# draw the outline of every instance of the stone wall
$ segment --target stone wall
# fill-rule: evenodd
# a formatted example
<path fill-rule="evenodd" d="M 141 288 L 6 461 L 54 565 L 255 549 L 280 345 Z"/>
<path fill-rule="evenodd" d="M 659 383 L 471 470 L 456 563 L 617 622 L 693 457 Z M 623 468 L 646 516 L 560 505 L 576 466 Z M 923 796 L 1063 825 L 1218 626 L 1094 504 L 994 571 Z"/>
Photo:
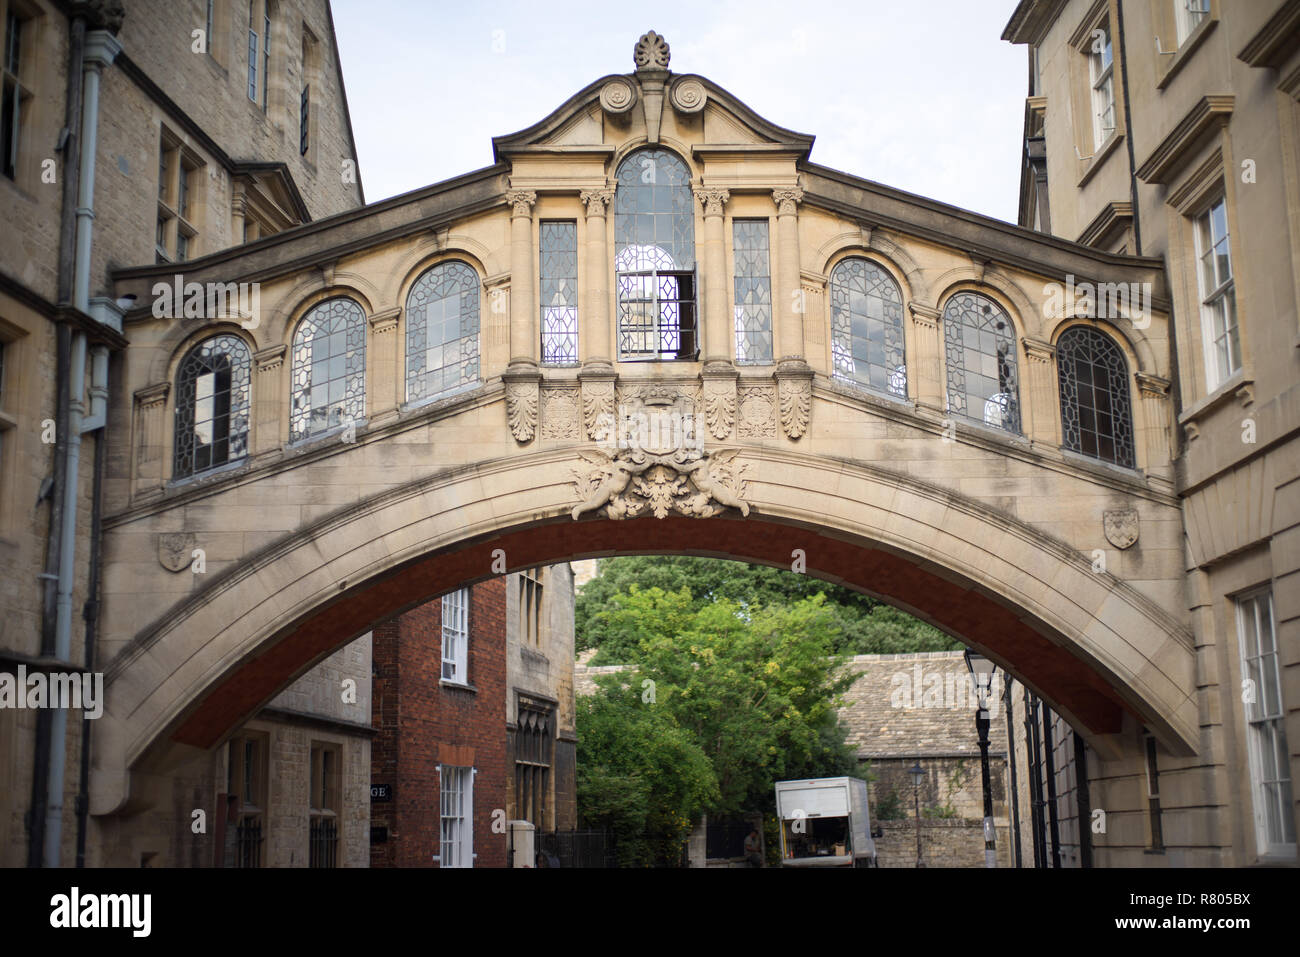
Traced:
<path fill-rule="evenodd" d="M 985 866 L 983 831 L 979 820 L 923 820 L 920 825 L 922 859 L 926 867 L 973 868 Z M 891 868 L 916 867 L 916 821 L 912 820 L 879 822 L 884 835 L 876 839 L 878 866 Z M 1007 827 L 997 827 L 996 842 L 998 867 L 1010 867 L 1012 862 L 1008 831 Z"/>

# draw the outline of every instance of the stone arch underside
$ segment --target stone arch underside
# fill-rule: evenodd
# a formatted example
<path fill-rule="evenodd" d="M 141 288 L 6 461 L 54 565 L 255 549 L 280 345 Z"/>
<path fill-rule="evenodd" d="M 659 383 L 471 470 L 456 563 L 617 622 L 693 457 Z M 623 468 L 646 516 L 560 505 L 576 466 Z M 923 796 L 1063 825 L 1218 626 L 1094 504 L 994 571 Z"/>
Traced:
<path fill-rule="evenodd" d="M 719 517 L 613 520 L 589 516 L 574 522 L 576 448 L 564 447 L 443 470 L 342 509 L 237 562 L 136 635 L 106 669 L 107 707 L 98 727 L 93 812 L 122 810 L 130 799 L 130 772 L 165 763 L 164 754 L 212 748 L 312 664 L 384 619 L 461 585 L 493 577 L 494 550 L 503 548 L 508 571 L 562 560 L 618 554 L 675 553 L 728 557 L 789 568 L 795 548 L 805 551 L 808 574 L 879 596 L 990 654 L 1089 735 L 1116 733 L 1127 710 L 1179 754 L 1198 749 L 1194 650 L 1183 625 L 1127 583 L 1093 571 L 1087 557 L 1023 522 L 955 493 L 876 466 L 770 448 L 743 448 L 750 517 L 731 511 Z"/>

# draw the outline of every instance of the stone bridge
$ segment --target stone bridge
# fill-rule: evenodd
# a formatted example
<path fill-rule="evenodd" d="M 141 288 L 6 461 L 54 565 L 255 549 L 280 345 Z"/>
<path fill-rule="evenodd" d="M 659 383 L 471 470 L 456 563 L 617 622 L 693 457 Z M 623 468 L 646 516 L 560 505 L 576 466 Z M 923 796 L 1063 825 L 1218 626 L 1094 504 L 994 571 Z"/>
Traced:
<path fill-rule="evenodd" d="M 1139 724 L 1190 765 L 1201 748 L 1195 653 L 1183 599 L 1183 523 L 1170 468 L 1166 291 L 1159 261 L 1115 256 L 940 204 L 809 162 L 813 138 L 775 126 L 705 78 L 668 72 L 667 46 L 650 34 L 637 46 L 637 72 L 598 79 L 532 128 L 494 140 L 494 166 L 183 264 L 120 269 L 116 293 L 139 297 L 125 324 L 131 345 L 114 371 L 100 653 L 107 670 L 107 708 L 95 731 L 92 813 L 125 817 L 147 804 L 148 782 L 215 746 L 297 675 L 380 620 L 460 585 L 542 563 L 623 553 L 718 555 L 802 571 L 886 599 L 986 653 L 1047 700 L 1086 736 L 1104 764 L 1134 760 Z M 1112 291 L 1089 299 L 1087 283 Z"/>

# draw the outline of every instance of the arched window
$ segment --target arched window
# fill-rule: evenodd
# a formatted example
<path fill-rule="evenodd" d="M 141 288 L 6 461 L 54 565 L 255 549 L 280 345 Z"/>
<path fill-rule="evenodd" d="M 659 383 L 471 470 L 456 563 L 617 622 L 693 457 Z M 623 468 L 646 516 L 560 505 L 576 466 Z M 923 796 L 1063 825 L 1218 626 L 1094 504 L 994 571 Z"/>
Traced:
<path fill-rule="evenodd" d="M 618 304 L 618 356 L 621 361 L 695 359 L 698 353 L 695 289 L 694 213 L 689 171 L 679 157 L 660 149 L 647 149 L 628 156 L 618 167 L 615 200 L 615 263 Z"/>
<path fill-rule="evenodd" d="M 438 396 L 479 380 L 480 281 L 475 270 L 463 262 L 449 261 L 435 266 L 421 275 L 412 288 L 407 301 L 406 363 L 407 399 L 411 401 Z"/>
<path fill-rule="evenodd" d="M 1075 326 L 1062 333 L 1057 344 L 1057 358 L 1063 433 L 1065 448 L 1124 467 L 1135 468 L 1135 460 L 1128 365 L 1121 349 L 1109 336 L 1089 327 Z"/>
<path fill-rule="evenodd" d="M 1015 433 L 1020 433 L 1015 331 L 1011 320 L 998 304 L 981 294 L 962 292 L 952 297 L 945 308 L 942 318 L 947 368 L 947 408 L 949 412 Z"/>
<path fill-rule="evenodd" d="M 178 367 L 175 410 L 174 477 L 189 476 L 243 458 L 248 450 L 251 380 L 251 356 L 247 344 L 237 336 L 224 334 L 202 341 L 188 352 Z"/>
<path fill-rule="evenodd" d="M 299 324 L 293 338 L 290 440 L 296 440 L 362 418 L 364 413 L 366 319 L 362 309 L 353 299 L 335 298 L 323 302 L 312 308 Z"/>
<path fill-rule="evenodd" d="M 878 265 L 859 256 L 842 260 L 832 271 L 830 282 L 833 372 L 835 376 L 906 399 L 907 387 L 901 293 L 891 275 Z"/>

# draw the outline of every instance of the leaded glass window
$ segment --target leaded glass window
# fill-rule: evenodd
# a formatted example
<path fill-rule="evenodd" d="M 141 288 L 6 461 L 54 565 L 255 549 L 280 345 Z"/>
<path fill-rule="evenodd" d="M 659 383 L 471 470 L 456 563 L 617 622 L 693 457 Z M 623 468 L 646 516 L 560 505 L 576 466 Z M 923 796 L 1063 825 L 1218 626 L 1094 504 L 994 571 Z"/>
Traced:
<path fill-rule="evenodd" d="M 251 382 L 251 355 L 246 342 L 234 335 L 219 335 L 197 345 L 186 354 L 178 369 L 175 413 L 174 476 L 178 478 L 195 474 L 243 458 L 248 452 Z"/>
<path fill-rule="evenodd" d="M 772 363 L 773 347 L 769 224 L 767 220 L 737 220 L 733 221 L 734 293 L 736 352 L 737 363 L 746 364 Z"/>
<path fill-rule="evenodd" d="M 540 259 L 540 290 L 542 345 L 541 352 L 543 365 L 576 365 L 578 361 L 577 234 L 575 221 L 541 221 L 539 231 Z"/>
<path fill-rule="evenodd" d="M 408 402 L 442 395 L 465 385 L 477 383 L 479 374 L 480 283 L 476 271 L 460 261 L 449 261 L 435 266 L 421 275 L 412 288 L 407 300 L 406 371 Z"/>
<path fill-rule="evenodd" d="M 364 415 L 366 318 L 361 307 L 352 299 L 336 298 L 317 304 L 300 323 L 293 338 L 290 440 L 295 440 L 361 419 Z"/>
<path fill-rule="evenodd" d="M 980 294 L 964 292 L 950 298 L 942 317 L 947 368 L 947 408 L 950 413 L 1015 433 L 1020 432 L 1015 331 L 1010 318 L 994 301 Z"/>
<path fill-rule="evenodd" d="M 842 260 L 832 272 L 830 283 L 833 371 L 835 376 L 902 398 L 907 398 L 907 384 L 901 292 L 891 275 L 877 264 L 859 256 Z"/>
<path fill-rule="evenodd" d="M 1128 366 L 1122 351 L 1110 337 L 1091 328 L 1079 326 L 1065 331 L 1057 342 L 1057 357 L 1064 445 L 1068 449 L 1128 468 L 1135 468 L 1135 461 Z"/>
<path fill-rule="evenodd" d="M 621 361 L 696 359 L 698 350 L 695 292 L 694 209 L 688 169 L 680 159 L 666 150 L 650 149 L 631 154 L 619 165 L 615 201 L 615 262 L 618 315 L 619 357 Z"/>

